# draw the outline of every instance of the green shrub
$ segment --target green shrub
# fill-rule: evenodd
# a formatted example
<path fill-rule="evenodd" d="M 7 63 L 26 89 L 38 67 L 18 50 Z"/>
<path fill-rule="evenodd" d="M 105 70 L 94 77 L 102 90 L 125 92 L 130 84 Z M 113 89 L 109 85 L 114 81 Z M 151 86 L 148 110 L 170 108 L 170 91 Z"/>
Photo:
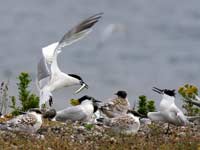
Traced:
<path fill-rule="evenodd" d="M 149 100 L 147 103 L 147 108 L 148 112 L 154 112 L 156 110 L 155 106 L 155 102 L 153 100 Z"/>
<path fill-rule="evenodd" d="M 11 106 L 10 106 L 13 110 L 13 112 L 11 112 L 15 115 L 18 115 L 20 111 L 23 112 L 29 110 L 31 108 L 35 108 L 39 107 L 39 97 L 34 94 L 30 93 L 32 92 L 28 90 L 29 86 L 29 85 L 31 82 L 32 81 L 29 74 L 25 72 L 23 72 L 18 76 L 19 82 L 20 83 L 17 83 L 18 90 L 18 94 L 19 100 L 21 104 L 21 107 L 17 107 L 16 104 L 16 99 L 13 95 L 11 98 Z"/>
<path fill-rule="evenodd" d="M 155 106 L 155 102 L 152 100 L 147 100 L 147 97 L 145 95 L 141 95 L 140 97 L 139 95 L 139 100 L 138 111 L 139 113 L 145 116 L 147 116 L 147 113 L 150 112 L 154 112 L 156 110 Z"/>

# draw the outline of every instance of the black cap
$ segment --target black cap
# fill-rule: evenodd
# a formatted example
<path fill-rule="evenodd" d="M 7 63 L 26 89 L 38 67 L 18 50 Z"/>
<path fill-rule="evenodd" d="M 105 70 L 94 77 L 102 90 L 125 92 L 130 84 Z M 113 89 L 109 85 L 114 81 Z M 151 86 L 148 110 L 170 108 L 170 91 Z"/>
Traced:
<path fill-rule="evenodd" d="M 119 91 L 116 93 L 114 94 L 120 97 L 125 99 L 127 96 L 127 92 L 125 91 Z"/>

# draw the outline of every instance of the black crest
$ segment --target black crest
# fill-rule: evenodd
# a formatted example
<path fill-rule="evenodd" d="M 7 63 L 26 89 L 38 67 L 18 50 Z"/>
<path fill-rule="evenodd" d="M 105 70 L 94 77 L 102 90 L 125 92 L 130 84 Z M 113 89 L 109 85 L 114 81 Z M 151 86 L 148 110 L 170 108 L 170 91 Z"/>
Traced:
<path fill-rule="evenodd" d="M 176 95 L 175 90 L 176 89 L 171 90 L 167 89 L 164 89 L 164 93 L 167 95 L 171 96 L 175 96 Z"/>
<path fill-rule="evenodd" d="M 176 95 L 175 90 L 176 89 L 171 90 L 167 89 L 160 89 L 156 87 L 152 87 L 154 88 L 152 90 L 160 94 L 165 94 L 171 96 L 175 96 Z"/>
<path fill-rule="evenodd" d="M 119 91 L 116 93 L 114 94 L 120 97 L 125 99 L 127 96 L 127 95 L 126 91 Z"/>
<path fill-rule="evenodd" d="M 68 75 L 81 81 L 82 81 L 82 78 L 79 76 L 75 74 L 68 74 Z"/>
<path fill-rule="evenodd" d="M 78 99 L 79 103 L 83 102 L 85 100 L 91 100 L 93 98 L 87 95 L 85 95 L 83 96 L 82 97 Z"/>

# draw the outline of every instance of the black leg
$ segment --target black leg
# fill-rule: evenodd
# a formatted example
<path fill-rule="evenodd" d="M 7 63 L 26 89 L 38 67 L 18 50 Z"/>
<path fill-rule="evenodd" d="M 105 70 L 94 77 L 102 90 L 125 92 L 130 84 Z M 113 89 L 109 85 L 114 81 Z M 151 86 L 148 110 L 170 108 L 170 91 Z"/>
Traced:
<path fill-rule="evenodd" d="M 53 103 L 53 99 L 52 96 L 50 96 L 49 101 L 49 106 L 51 107 Z"/>
<path fill-rule="evenodd" d="M 169 132 L 169 126 L 170 124 L 168 122 L 168 126 L 166 131 L 165 134 L 168 134 Z"/>

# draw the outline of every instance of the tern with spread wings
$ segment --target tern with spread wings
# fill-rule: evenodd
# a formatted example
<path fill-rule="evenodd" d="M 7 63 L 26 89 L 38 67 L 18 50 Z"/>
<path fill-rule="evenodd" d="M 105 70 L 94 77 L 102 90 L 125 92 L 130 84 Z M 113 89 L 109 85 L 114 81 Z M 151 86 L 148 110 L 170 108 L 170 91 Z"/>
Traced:
<path fill-rule="evenodd" d="M 67 74 L 61 71 L 58 66 L 57 61 L 57 57 L 63 47 L 67 46 L 83 38 L 92 31 L 92 27 L 98 22 L 102 15 L 102 13 L 100 13 L 90 17 L 83 21 L 79 24 L 66 33 L 60 41 L 52 44 L 42 49 L 43 56 L 40 60 L 38 64 L 38 68 L 37 83 L 40 93 L 40 104 L 39 102 L 40 108 L 47 102 L 49 102 L 50 107 L 51 106 L 53 101 L 52 100 L 52 93 L 53 91 L 63 87 L 67 87 L 77 85 L 81 85 L 81 87 L 74 93 L 78 93 L 81 92 L 84 88 L 88 88 L 88 86 L 79 75 L 73 74 Z"/>

